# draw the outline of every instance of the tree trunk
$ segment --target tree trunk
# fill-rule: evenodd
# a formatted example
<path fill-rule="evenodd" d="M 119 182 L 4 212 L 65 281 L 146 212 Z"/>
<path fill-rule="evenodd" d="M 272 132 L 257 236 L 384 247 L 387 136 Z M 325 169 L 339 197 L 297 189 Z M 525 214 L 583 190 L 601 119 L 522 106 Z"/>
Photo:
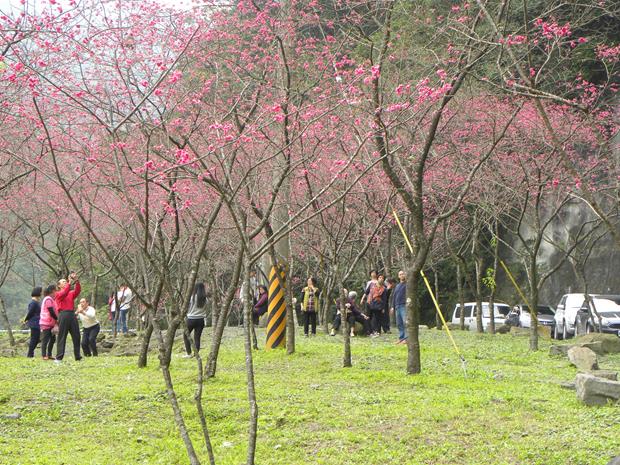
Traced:
<path fill-rule="evenodd" d="M 475 257 L 475 274 L 476 306 L 476 324 L 478 333 L 484 333 L 483 320 L 482 295 L 482 291 L 481 287 L 482 283 L 482 259 L 478 257 Z M 488 310 L 492 311 L 491 309 Z"/>
<path fill-rule="evenodd" d="M 392 226 L 387 231 L 387 235 L 386 239 L 387 243 L 386 264 L 386 276 L 392 276 L 392 271 L 394 268 L 393 264 L 392 241 L 393 243 L 392 236 Z"/>
<path fill-rule="evenodd" d="M 531 287 L 530 300 L 529 304 L 531 305 L 530 312 L 531 317 L 530 330 L 530 334 L 529 347 L 531 351 L 538 351 L 538 326 L 537 309 L 539 297 L 538 294 L 538 288 L 536 285 Z"/>
<path fill-rule="evenodd" d="M 287 315 L 286 328 L 286 346 L 287 354 L 291 355 L 295 353 L 295 308 L 292 303 L 294 295 L 293 294 L 293 290 L 292 281 L 289 275 L 289 281 L 285 290 L 285 294 L 287 302 L 286 311 Z M 289 254 L 288 261 L 291 271 L 293 267 L 293 259 L 290 251 L 292 248 L 289 243 Z M 289 236 L 289 240 L 290 242 L 290 234 Z"/>
<path fill-rule="evenodd" d="M 152 318 L 149 316 L 147 316 L 147 325 L 143 334 L 142 337 L 140 352 L 138 359 L 138 367 L 143 368 L 147 366 L 148 353 L 151 339 L 153 331 L 153 327 Z"/>
<path fill-rule="evenodd" d="M 7 331 L 9 339 L 10 347 L 14 347 L 16 344 L 6 310 L 5 304 L 3 299 L 0 295 L 0 315 L 2 319 L 2 323 Z"/>
<path fill-rule="evenodd" d="M 434 286 L 435 298 L 438 304 L 439 304 L 439 297 L 440 299 L 439 288 L 438 275 L 435 269 L 433 269 L 434 277 Z M 441 317 L 439 313 L 440 311 L 441 313 L 441 306 L 438 307 L 440 308 L 435 309 L 436 311 L 436 328 L 440 331 L 443 327 L 443 325 Z"/>
<path fill-rule="evenodd" d="M 492 232 L 493 234 L 492 244 L 493 248 L 493 267 L 491 275 L 486 277 L 489 279 L 488 287 L 490 287 L 489 302 L 490 318 L 489 331 L 491 334 L 495 334 L 496 330 L 494 314 L 494 301 L 497 287 L 496 284 L 497 271 L 499 263 L 499 244 L 498 221 L 495 219 Z"/>
<path fill-rule="evenodd" d="M 460 263 L 457 263 L 457 285 L 459 302 L 460 306 L 460 311 L 459 324 L 461 330 L 465 330 L 465 299 L 463 287 L 463 280 Z"/>
<path fill-rule="evenodd" d="M 97 308 L 97 299 L 98 287 L 99 275 L 95 275 L 94 280 L 93 289 L 90 302 L 93 308 Z"/>
<path fill-rule="evenodd" d="M 341 326 L 343 329 L 343 368 L 352 367 L 351 347 L 350 334 L 350 328 L 347 317 L 348 315 L 346 305 L 347 300 L 348 296 L 344 288 L 344 285 L 341 281 L 340 286 L 340 299 L 341 322 Z"/>
<path fill-rule="evenodd" d="M 407 326 L 407 344 L 408 348 L 407 369 L 407 374 L 417 374 L 421 372 L 420 344 L 419 339 L 419 322 L 420 308 L 418 290 L 420 274 L 420 269 L 415 266 L 410 266 L 407 271 L 407 299 L 406 303 L 407 315 L 406 328 Z"/>
<path fill-rule="evenodd" d="M 252 348 L 250 337 L 250 332 L 252 325 L 252 297 L 250 289 L 250 262 L 247 258 L 244 268 L 244 277 L 246 294 L 244 300 L 244 341 L 247 387 L 250 416 L 248 434 L 248 438 L 247 465 L 254 465 L 257 435 L 258 407 L 256 397 L 254 376 Z"/>
<path fill-rule="evenodd" d="M 329 297 L 332 296 L 334 284 L 333 286 L 335 275 L 334 277 L 333 271 L 330 266 L 330 270 L 323 289 L 321 301 L 322 326 L 323 326 L 325 334 L 329 334 L 329 319 L 328 317 L 330 305 L 330 301 Z"/>
<path fill-rule="evenodd" d="M 207 423 L 202 403 L 202 396 L 204 381 L 204 369 L 202 359 L 199 352 L 196 347 L 193 338 L 190 338 L 194 354 L 195 354 L 197 365 L 197 383 L 194 398 L 195 404 L 201 425 L 203 435 L 209 458 L 210 465 L 215 465 L 215 459 Z"/>
<path fill-rule="evenodd" d="M 201 465 L 194 448 L 185 423 L 183 417 L 173 384 L 168 362 L 166 359 L 166 348 L 160 324 L 156 315 L 153 319 L 153 324 L 156 328 L 159 345 L 160 359 L 160 366 L 164 379 L 166 387 L 167 395 L 173 410 L 174 418 L 176 424 L 179 430 L 179 433 L 184 443 L 191 465 Z"/>
<path fill-rule="evenodd" d="M 233 278 L 230 284 L 230 288 L 226 297 L 225 305 L 218 317 L 217 324 L 214 329 L 212 338 L 210 351 L 207 360 L 206 375 L 208 379 L 215 376 L 220 345 L 227 320 L 232 306 L 232 302 L 234 298 L 241 273 L 243 262 L 244 250 L 241 246 L 236 258 L 237 260 Z"/>

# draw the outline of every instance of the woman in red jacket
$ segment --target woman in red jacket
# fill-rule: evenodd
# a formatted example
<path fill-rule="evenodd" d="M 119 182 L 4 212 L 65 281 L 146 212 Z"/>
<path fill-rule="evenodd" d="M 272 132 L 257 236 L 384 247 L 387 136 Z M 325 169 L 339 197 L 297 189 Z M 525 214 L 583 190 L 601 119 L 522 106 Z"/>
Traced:
<path fill-rule="evenodd" d="M 57 346 L 56 361 L 61 361 L 64 356 L 67 335 L 71 334 L 74 350 L 74 356 L 76 361 L 81 360 L 80 347 L 80 333 L 78 321 L 74 310 L 76 298 L 80 295 L 81 287 L 78 279 L 76 273 L 71 273 L 68 280 L 62 279 L 58 282 L 59 291 L 55 294 L 55 300 L 58 317 L 59 330 L 57 342 Z"/>

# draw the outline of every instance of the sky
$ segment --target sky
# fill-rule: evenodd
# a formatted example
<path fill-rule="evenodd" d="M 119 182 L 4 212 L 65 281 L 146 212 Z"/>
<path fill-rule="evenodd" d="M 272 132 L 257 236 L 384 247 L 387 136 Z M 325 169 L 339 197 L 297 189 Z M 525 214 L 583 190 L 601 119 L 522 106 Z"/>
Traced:
<path fill-rule="evenodd" d="M 163 5 L 168 6 L 174 6 L 182 8 L 190 8 L 190 6 L 193 2 L 190 0 L 152 0 Z M 11 7 L 21 9 L 22 7 L 20 0 L 0 0 L 0 11 L 5 13 L 9 12 Z M 45 6 L 49 5 L 49 0 L 26 0 L 30 5 L 37 6 Z M 69 3 L 68 0 L 56 0 L 57 4 L 66 6 Z"/>

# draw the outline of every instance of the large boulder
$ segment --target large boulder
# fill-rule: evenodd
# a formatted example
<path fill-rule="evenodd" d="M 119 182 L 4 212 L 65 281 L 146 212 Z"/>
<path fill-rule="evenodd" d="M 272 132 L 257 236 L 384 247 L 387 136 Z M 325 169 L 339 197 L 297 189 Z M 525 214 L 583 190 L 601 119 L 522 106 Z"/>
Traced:
<path fill-rule="evenodd" d="M 597 356 L 595 352 L 588 348 L 582 347 L 572 347 L 567 351 L 568 358 L 571 364 L 572 364 L 582 371 L 590 371 L 598 369 L 598 363 Z"/>
<path fill-rule="evenodd" d="M 616 402 L 620 400 L 620 382 L 597 377 L 591 374 L 579 373 L 576 377 L 575 381 L 577 397 L 583 402 L 588 405 L 604 405 L 609 401 Z"/>
<path fill-rule="evenodd" d="M 609 461 L 607 465 L 620 465 L 620 455 L 619 455 Z"/>
<path fill-rule="evenodd" d="M 603 354 L 607 354 L 620 353 L 620 338 L 617 336 L 612 334 L 596 333 L 591 333 L 582 336 L 576 339 L 575 343 L 580 345 L 596 343 L 601 343 L 601 350 Z"/>

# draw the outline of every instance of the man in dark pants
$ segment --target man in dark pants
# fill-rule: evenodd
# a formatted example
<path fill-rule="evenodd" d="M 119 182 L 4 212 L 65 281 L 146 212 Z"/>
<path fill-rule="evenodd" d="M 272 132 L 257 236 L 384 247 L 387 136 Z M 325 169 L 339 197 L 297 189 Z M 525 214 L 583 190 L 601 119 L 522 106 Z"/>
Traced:
<path fill-rule="evenodd" d="M 58 332 L 56 361 L 60 362 L 64 357 L 67 335 L 71 334 L 74 350 L 74 356 L 76 361 L 81 360 L 80 347 L 80 334 L 78 321 L 74 310 L 75 306 L 75 300 L 79 295 L 81 291 L 81 287 L 78 279 L 75 273 L 70 273 L 69 280 L 61 279 L 58 284 L 60 290 L 55 294 L 56 307 L 58 311 L 59 334 Z M 71 288 L 74 284 L 74 289 Z"/>
<path fill-rule="evenodd" d="M 31 334 L 27 356 L 29 358 L 33 358 L 36 347 L 40 341 L 40 327 L 39 323 L 40 315 L 40 303 L 39 303 L 42 291 L 42 287 L 35 287 L 32 291 L 31 295 L 32 299 L 28 307 L 28 312 L 24 320 L 24 322 L 30 329 Z"/>

